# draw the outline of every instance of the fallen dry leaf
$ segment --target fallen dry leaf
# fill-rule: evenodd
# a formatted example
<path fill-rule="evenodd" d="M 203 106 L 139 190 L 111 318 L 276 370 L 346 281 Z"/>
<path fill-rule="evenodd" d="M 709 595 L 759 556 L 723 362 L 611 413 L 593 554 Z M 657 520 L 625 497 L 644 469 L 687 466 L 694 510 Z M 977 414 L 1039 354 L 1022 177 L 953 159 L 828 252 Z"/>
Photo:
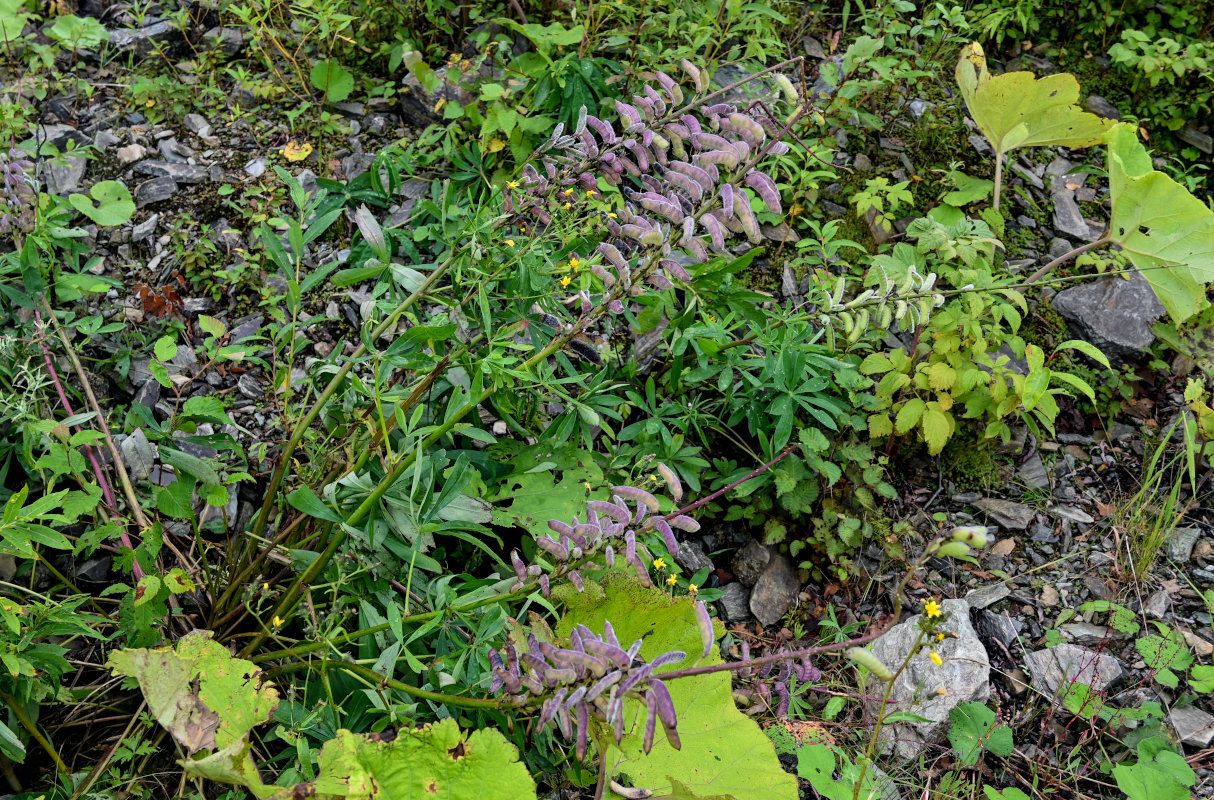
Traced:
<path fill-rule="evenodd" d="M 989 552 L 993 555 L 1000 556 L 1006 556 L 1012 553 L 1015 548 L 1015 541 L 1009 537 L 998 541 L 991 547 Z"/>

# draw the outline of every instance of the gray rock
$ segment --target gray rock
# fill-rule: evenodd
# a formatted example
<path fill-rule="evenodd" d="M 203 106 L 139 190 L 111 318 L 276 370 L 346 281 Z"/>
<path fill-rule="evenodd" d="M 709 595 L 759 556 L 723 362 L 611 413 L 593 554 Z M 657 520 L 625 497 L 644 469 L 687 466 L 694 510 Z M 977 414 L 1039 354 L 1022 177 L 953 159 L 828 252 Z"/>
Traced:
<path fill-rule="evenodd" d="M 794 243 L 799 241 L 801 237 L 786 223 L 782 222 L 776 226 L 760 225 L 760 231 L 763 237 L 769 240 L 787 243 Z"/>
<path fill-rule="evenodd" d="M 1200 709 L 1189 706 L 1181 708 L 1173 708 L 1169 713 L 1169 720 L 1182 743 L 1195 747 L 1206 748 L 1214 737 L 1214 715 Z"/>
<path fill-rule="evenodd" d="M 144 221 L 134 226 L 131 233 L 131 242 L 139 242 L 150 237 L 155 232 L 159 219 L 159 214 L 152 214 Z"/>
<path fill-rule="evenodd" d="M 1089 514 L 1074 506 L 1057 505 L 1048 508 L 1047 511 L 1050 515 L 1082 525 L 1090 525 L 1095 522 L 1094 518 Z"/>
<path fill-rule="evenodd" d="M 967 139 L 978 154 L 984 156 L 989 156 L 993 154 L 990 145 L 984 137 L 978 134 L 970 134 Z"/>
<path fill-rule="evenodd" d="M 105 152 L 119 143 L 120 139 L 110 131 L 106 130 L 102 130 L 95 135 L 93 143 L 99 152 Z"/>
<path fill-rule="evenodd" d="M 786 298 L 790 298 L 798 295 L 798 282 L 791 264 L 786 263 L 783 268 L 782 272 L 781 291 L 782 296 Z"/>
<path fill-rule="evenodd" d="M 984 702 L 990 695 L 990 669 L 987 652 L 969 620 L 969 604 L 961 600 L 946 600 L 939 604 L 948 617 L 941 629 L 954 635 L 937 644 L 935 649 L 944 660 L 943 666 L 935 666 L 926 647 L 913 657 L 891 687 L 891 699 L 897 702 L 896 709 L 925 718 L 928 722 L 900 723 L 887 727 L 886 748 L 891 745 L 900 758 L 909 759 L 916 757 L 926 744 L 942 740 L 947 730 L 950 711 L 962 702 Z M 917 615 L 891 629 L 872 645 L 872 653 L 892 670 L 903 663 L 919 635 Z M 880 696 L 881 684 L 871 676 L 865 688 L 867 694 Z M 877 703 L 872 701 L 870 705 L 875 713 Z"/>
<path fill-rule="evenodd" d="M 1006 582 L 1001 581 L 976 588 L 968 592 L 964 598 L 973 609 L 984 609 L 1000 601 L 1009 596 L 1011 591 Z"/>
<path fill-rule="evenodd" d="M 78 146 L 83 146 L 89 143 L 87 136 L 72 126 L 63 124 L 44 124 L 37 127 L 35 137 L 40 142 L 52 144 L 61 151 L 66 149 L 72 143 Z"/>
<path fill-rule="evenodd" d="M 1075 326 L 1076 332 L 1111 358 L 1118 361 L 1143 355 L 1156 339 L 1149 326 L 1166 312 L 1148 282 L 1136 271 L 1132 271 L 1129 281 L 1116 276 L 1106 276 L 1089 283 L 1069 288 L 1058 293 L 1052 300 L 1053 309 Z"/>
<path fill-rule="evenodd" d="M 1172 535 L 1165 543 L 1164 548 L 1168 558 L 1182 564 L 1187 563 L 1191 558 L 1196 542 L 1201 538 L 1201 530 L 1192 527 L 1176 528 Z"/>
<path fill-rule="evenodd" d="M 210 181 L 210 173 L 206 167 L 184 163 L 175 163 L 167 161 L 143 161 L 136 165 L 134 170 L 137 174 L 154 176 L 169 177 L 177 183 L 194 184 Z"/>
<path fill-rule="evenodd" d="M 150 409 L 154 408 L 159 401 L 160 391 L 161 387 L 158 381 L 153 378 L 149 378 L 143 382 L 139 390 L 136 394 L 132 402 L 141 404 Z"/>
<path fill-rule="evenodd" d="M 116 152 L 116 156 L 121 166 L 127 166 L 140 160 L 146 157 L 147 153 L 146 149 L 143 145 L 135 143 L 119 148 Z"/>
<path fill-rule="evenodd" d="M 74 573 L 76 578 L 94 584 L 108 583 L 113 559 L 109 556 L 98 556 L 87 560 L 78 566 Z"/>
<path fill-rule="evenodd" d="M 750 597 L 749 604 L 751 612 L 764 626 L 773 625 L 796 603 L 801 586 L 801 583 L 791 562 L 784 555 L 776 554 L 771 558 L 762 574 L 754 585 Z"/>
<path fill-rule="evenodd" d="M 134 199 L 137 207 L 142 208 L 153 203 L 161 202 L 171 198 L 177 193 L 177 183 L 170 177 L 155 177 L 138 185 L 134 193 Z"/>
<path fill-rule="evenodd" d="M 1117 659 L 1105 653 L 1096 652 L 1074 644 L 1060 644 L 1054 647 L 1029 653 L 1025 657 L 1025 665 L 1031 677 L 1033 686 L 1049 696 L 1054 697 L 1064 685 L 1069 685 L 1072 681 L 1086 684 L 1097 692 L 1105 691 L 1122 677 L 1123 670 Z"/>
<path fill-rule="evenodd" d="M 251 314 L 235 320 L 231 323 L 230 338 L 230 343 L 238 343 L 247 338 L 257 335 L 263 324 L 264 320 L 262 316 L 258 314 Z"/>
<path fill-rule="evenodd" d="M 913 116 L 920 119 L 926 112 L 926 111 L 932 107 L 932 103 L 926 101 L 921 99 L 912 99 L 909 104 L 909 108 Z"/>
<path fill-rule="evenodd" d="M 719 603 L 723 618 L 727 622 L 743 622 L 750 619 L 749 594 L 748 589 L 736 581 L 721 587 L 722 594 Z"/>
<path fill-rule="evenodd" d="M 841 75 L 844 59 L 842 54 L 837 54 L 825 60 L 819 67 L 819 76 L 809 89 L 810 98 L 816 101 L 826 99 L 834 95 L 840 85 L 847 76 Z M 846 137 L 840 143 L 841 147 L 845 146 Z"/>
<path fill-rule="evenodd" d="M 1072 243 L 1065 239 L 1058 237 L 1054 237 L 1050 242 L 1047 249 L 1047 257 L 1051 260 L 1057 259 L 1069 253 L 1073 248 Z"/>
<path fill-rule="evenodd" d="M 120 443 L 119 448 L 125 468 L 133 480 L 142 480 L 147 478 L 155 464 L 156 452 L 154 447 L 148 440 L 142 428 L 136 428 L 133 433 L 129 435 Z"/>
<path fill-rule="evenodd" d="M 983 609 L 978 614 L 978 629 L 981 635 L 987 639 L 998 642 L 1006 648 L 1010 647 L 1017 639 L 1024 626 L 1024 621 L 1017 619 L 1012 619 L 1005 614 L 1000 614 Z"/>
<path fill-rule="evenodd" d="M 1123 634 L 1110 627 L 1083 622 L 1069 623 L 1058 626 L 1058 630 L 1062 637 L 1068 641 L 1078 645 L 1097 645 L 1117 639 L 1124 638 Z"/>
<path fill-rule="evenodd" d="M 87 163 L 84 158 L 76 156 L 62 156 L 52 161 L 48 161 L 45 166 L 45 183 L 47 192 L 51 194 L 66 195 L 77 190 L 80 186 L 85 174 Z"/>
<path fill-rule="evenodd" d="M 828 57 L 822 45 L 816 38 L 807 35 L 802 38 L 802 42 L 806 57 L 821 61 Z"/>
<path fill-rule="evenodd" d="M 766 568 L 772 556 L 771 552 L 767 547 L 752 539 L 735 553 L 731 563 L 731 570 L 739 582 L 748 587 L 755 584 Z"/>
<path fill-rule="evenodd" d="M 1214 153 L 1214 137 L 1190 125 L 1188 125 L 1176 132 L 1176 136 L 1185 142 L 1207 154 Z"/>
<path fill-rule="evenodd" d="M 977 508 L 983 511 L 1003 529 L 1024 531 L 1033 520 L 1036 514 L 1036 510 L 1026 505 L 996 498 L 984 498 L 972 504 Z"/>
<path fill-rule="evenodd" d="M 872 170 L 873 164 L 867 155 L 862 153 L 855 156 L 853 163 L 855 169 L 860 172 L 867 172 Z"/>
<path fill-rule="evenodd" d="M 675 561 L 686 573 L 693 574 L 703 569 L 713 570 L 714 566 L 712 561 L 707 555 L 698 541 L 685 541 L 679 543 L 679 553 L 674 556 Z M 317 343 L 313 346 L 319 352 L 321 343 Z"/>
<path fill-rule="evenodd" d="M 199 528 L 209 523 L 222 529 L 234 529 L 238 519 L 238 493 L 236 487 L 232 485 L 229 489 L 229 500 L 223 507 L 216 507 L 206 503 L 199 515 Z"/>
<path fill-rule="evenodd" d="M 244 41 L 243 35 L 240 29 L 228 27 L 215 27 L 206 32 L 206 38 L 228 56 L 235 56 L 242 50 Z"/>
<path fill-rule="evenodd" d="M 1074 191 L 1066 187 L 1066 176 L 1056 176 L 1051 178 L 1051 198 L 1054 204 L 1054 209 L 1052 218 L 1054 227 L 1062 232 L 1083 240 L 1088 240 L 1089 230 L 1076 201 Z"/>
<path fill-rule="evenodd" d="M 1153 593 L 1144 601 L 1142 609 L 1148 616 L 1157 619 L 1162 619 L 1166 616 L 1171 605 L 1171 600 L 1167 590 L 1160 590 Z"/>
<path fill-rule="evenodd" d="M 244 170 L 250 177 L 256 178 L 262 176 L 266 171 L 266 161 L 262 158 L 256 158 L 251 160 L 245 165 Z"/>
<path fill-rule="evenodd" d="M 1089 95 L 1085 100 L 1084 104 L 1087 111 L 1104 118 L 1118 120 L 1120 119 L 1120 112 L 1118 108 L 1102 96 L 1096 95 Z"/>
<path fill-rule="evenodd" d="M 1050 478 L 1045 468 L 1039 453 L 1033 450 L 1018 467 L 1017 473 L 1021 481 L 1028 487 L 1047 491 L 1051 486 Z"/>
<path fill-rule="evenodd" d="M 131 51 L 140 56 L 147 56 L 159 49 L 175 42 L 181 38 L 181 31 L 170 21 L 164 20 L 143 28 L 116 30 L 110 32 L 110 47 L 117 51 Z"/>
<path fill-rule="evenodd" d="M 239 377 L 237 384 L 237 388 L 240 394 L 245 397 L 252 400 L 261 400 L 264 396 L 265 390 L 260 381 L 251 374 L 246 372 Z"/>
<path fill-rule="evenodd" d="M 201 137 L 205 138 L 210 136 L 212 131 L 212 126 L 205 118 L 198 114 L 194 113 L 188 113 L 182 119 L 183 123 L 187 129 Z"/>
<path fill-rule="evenodd" d="M 401 116 L 407 125 L 422 127 L 442 121 L 441 105 L 448 104 L 466 105 L 475 100 L 475 96 L 466 89 L 463 84 L 471 84 L 493 73 L 492 64 L 474 73 L 462 74 L 457 66 L 434 69 L 434 76 L 438 81 L 438 87 L 432 91 L 422 86 L 419 80 L 411 73 L 402 80 L 402 90 L 399 95 Z"/>

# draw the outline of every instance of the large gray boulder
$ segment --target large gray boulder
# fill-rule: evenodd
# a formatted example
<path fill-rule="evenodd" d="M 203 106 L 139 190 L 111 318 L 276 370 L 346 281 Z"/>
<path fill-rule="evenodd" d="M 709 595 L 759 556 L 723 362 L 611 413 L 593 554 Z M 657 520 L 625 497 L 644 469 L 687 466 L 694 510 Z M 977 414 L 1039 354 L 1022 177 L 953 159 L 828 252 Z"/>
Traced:
<path fill-rule="evenodd" d="M 1144 355 L 1156 337 L 1149 327 L 1164 314 L 1165 310 L 1148 283 L 1139 273 L 1134 270 L 1128 280 L 1115 276 L 1106 276 L 1092 282 L 1060 291 L 1052 300 L 1053 309 L 1074 326 L 1075 332 L 1098 348 L 1113 360 L 1119 361 Z"/>
<path fill-rule="evenodd" d="M 948 729 L 949 712 L 959 704 L 968 701 L 985 702 L 990 696 L 990 667 L 987 652 L 970 621 L 968 603 L 963 600 L 944 600 L 939 605 L 948 618 L 941 630 L 955 635 L 933 645 L 943 660 L 943 665 L 936 665 L 930 658 L 930 647 L 926 647 L 914 656 L 894 682 L 890 697 L 896 704 L 887 707 L 886 713 L 903 712 L 925 718 L 926 722 L 902 723 L 886 726 L 884 748 L 893 750 L 902 759 L 916 758 L 926 744 L 942 741 Z M 893 672 L 898 670 L 918 638 L 920 614 L 891 629 L 873 644 L 872 653 Z M 870 676 L 865 687 L 865 695 L 881 697 L 885 684 Z M 870 701 L 870 710 L 876 712 L 879 701 Z"/>

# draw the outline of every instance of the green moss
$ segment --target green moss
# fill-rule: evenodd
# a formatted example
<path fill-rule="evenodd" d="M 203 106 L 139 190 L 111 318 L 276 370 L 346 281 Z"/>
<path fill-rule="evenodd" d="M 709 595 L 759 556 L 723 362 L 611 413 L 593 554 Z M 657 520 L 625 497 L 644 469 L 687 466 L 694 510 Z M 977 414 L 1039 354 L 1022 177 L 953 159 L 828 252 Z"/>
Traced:
<path fill-rule="evenodd" d="M 1001 484 L 1000 469 L 1007 460 L 998 456 L 994 451 L 994 442 L 980 438 L 976 434 L 960 431 L 946 446 L 942 454 L 943 473 L 952 481 L 957 489 L 963 491 L 989 491 Z"/>

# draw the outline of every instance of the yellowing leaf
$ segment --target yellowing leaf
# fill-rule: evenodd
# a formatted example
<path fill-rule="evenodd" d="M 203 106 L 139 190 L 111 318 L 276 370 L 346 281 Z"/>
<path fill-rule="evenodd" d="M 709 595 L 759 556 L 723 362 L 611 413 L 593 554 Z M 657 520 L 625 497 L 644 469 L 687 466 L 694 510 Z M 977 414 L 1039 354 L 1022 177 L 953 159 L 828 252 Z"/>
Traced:
<path fill-rule="evenodd" d="M 919 421 L 923 413 L 925 405 L 923 400 L 916 397 L 909 398 L 899 411 L 897 415 L 894 428 L 896 433 L 900 435 L 905 433 L 913 428 Z"/>
<path fill-rule="evenodd" d="M 937 402 L 927 403 L 922 415 L 921 423 L 924 439 L 928 446 L 929 455 L 936 455 L 940 453 L 953 431 L 954 421 L 951 413 L 942 410 Z"/>
<path fill-rule="evenodd" d="M 283 149 L 283 154 L 288 161 L 295 162 L 301 161 L 306 158 L 312 153 L 313 149 L 312 145 L 306 143 L 298 143 L 292 139 Z"/>
<path fill-rule="evenodd" d="M 1209 306 L 1205 296 L 1206 285 L 1214 280 L 1214 212 L 1168 176 L 1155 170 L 1147 150 L 1139 141 L 1134 125 L 1123 123 L 1115 126 L 1106 137 L 1112 209 L 1108 238 L 1120 245 L 1151 286 L 1174 322 L 1182 322 Z"/>
<path fill-rule="evenodd" d="M 492 154 L 501 150 L 506 146 L 507 142 L 503 139 L 496 137 L 489 139 L 485 149 Z"/>

